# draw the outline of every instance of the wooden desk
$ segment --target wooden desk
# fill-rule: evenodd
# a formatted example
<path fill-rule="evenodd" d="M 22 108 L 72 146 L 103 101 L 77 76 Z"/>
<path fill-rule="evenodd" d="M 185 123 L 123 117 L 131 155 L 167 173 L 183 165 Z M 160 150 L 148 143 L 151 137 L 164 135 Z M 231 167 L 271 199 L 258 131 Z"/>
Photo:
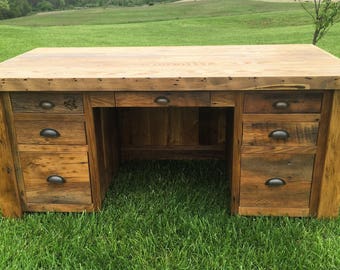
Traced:
<path fill-rule="evenodd" d="M 121 159 L 224 159 L 232 174 L 231 213 L 246 215 L 276 215 L 334 217 L 338 215 L 340 199 L 340 128 L 340 60 L 312 45 L 265 45 L 257 46 L 156 47 L 104 48 L 39 48 L 1 63 L 0 68 L 0 205 L 3 216 L 21 216 L 24 211 L 93 211 L 101 208 L 102 202 L 113 175 L 117 172 Z"/>

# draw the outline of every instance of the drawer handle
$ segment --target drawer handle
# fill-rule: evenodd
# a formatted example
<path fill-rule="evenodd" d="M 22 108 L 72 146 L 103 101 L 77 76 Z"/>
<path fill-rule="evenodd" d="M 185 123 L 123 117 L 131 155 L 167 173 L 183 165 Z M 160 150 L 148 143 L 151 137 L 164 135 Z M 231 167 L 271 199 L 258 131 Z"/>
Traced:
<path fill-rule="evenodd" d="M 277 102 L 273 103 L 273 107 L 276 109 L 287 109 L 290 105 L 290 103 L 286 101 L 275 101 Z"/>
<path fill-rule="evenodd" d="M 160 96 L 158 97 L 153 101 L 156 103 L 160 105 L 166 105 L 171 101 L 166 97 L 164 96 Z"/>
<path fill-rule="evenodd" d="M 53 108 L 54 106 L 55 108 L 55 104 L 53 102 L 47 101 L 41 101 L 39 104 L 40 107 L 46 110 L 49 110 Z"/>
<path fill-rule="evenodd" d="M 45 128 L 40 131 L 40 136 L 48 138 L 56 138 L 60 137 L 60 133 L 57 130 L 49 128 Z"/>
<path fill-rule="evenodd" d="M 269 137 L 277 140 L 284 140 L 288 139 L 290 135 L 289 134 L 286 130 L 276 130 L 272 131 L 269 135 Z"/>
<path fill-rule="evenodd" d="M 62 184 L 66 182 L 66 180 L 62 177 L 58 175 L 52 175 L 48 177 L 47 178 L 47 182 L 55 184 Z"/>
<path fill-rule="evenodd" d="M 277 186 L 282 186 L 286 184 L 286 183 L 283 179 L 279 178 L 270 178 L 272 179 L 268 179 L 265 183 L 265 185 L 270 186 L 276 187 Z"/>

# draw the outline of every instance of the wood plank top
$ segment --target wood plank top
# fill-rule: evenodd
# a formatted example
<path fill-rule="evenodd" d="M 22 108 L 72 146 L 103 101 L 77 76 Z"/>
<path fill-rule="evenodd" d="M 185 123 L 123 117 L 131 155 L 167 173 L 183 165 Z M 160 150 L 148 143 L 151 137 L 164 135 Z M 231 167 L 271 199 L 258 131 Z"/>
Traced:
<path fill-rule="evenodd" d="M 53 91 L 132 90 L 168 90 L 172 91 L 189 90 L 237 90 L 272 89 L 277 90 L 340 89 L 340 59 L 312 45 L 243 45 L 241 46 L 192 46 L 160 47 L 63 48 L 38 48 L 8 60 L 0 64 L 0 91 Z"/>

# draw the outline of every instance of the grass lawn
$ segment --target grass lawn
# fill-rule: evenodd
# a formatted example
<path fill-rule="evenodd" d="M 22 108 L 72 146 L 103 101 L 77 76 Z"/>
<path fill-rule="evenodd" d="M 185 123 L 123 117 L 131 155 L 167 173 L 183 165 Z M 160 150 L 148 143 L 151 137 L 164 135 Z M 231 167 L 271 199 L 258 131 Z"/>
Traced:
<path fill-rule="evenodd" d="M 340 218 L 332 220 L 319 220 L 306 218 L 240 217 L 229 215 L 229 184 L 226 180 L 223 161 L 161 161 L 157 162 L 131 162 L 124 164 L 108 195 L 102 212 L 92 214 L 60 213 L 27 214 L 20 220 L 0 219 L 0 269 L 340 269 Z M 313 29 L 308 16 L 297 3 L 270 3 L 246 0 L 206 0 L 176 4 L 160 4 L 149 7 L 92 9 L 53 13 L 0 21 L 0 60 L 4 60 L 36 47 L 67 46 L 132 46 L 177 45 L 262 44 L 285 43 L 310 43 Z M 337 23 L 319 44 L 320 47 L 340 57 L 340 23 Z"/>

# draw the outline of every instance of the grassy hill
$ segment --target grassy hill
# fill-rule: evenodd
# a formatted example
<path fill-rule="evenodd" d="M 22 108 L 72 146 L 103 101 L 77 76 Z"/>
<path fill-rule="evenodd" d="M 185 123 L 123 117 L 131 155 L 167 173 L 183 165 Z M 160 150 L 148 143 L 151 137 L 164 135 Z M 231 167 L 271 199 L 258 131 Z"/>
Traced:
<path fill-rule="evenodd" d="M 109 192 L 102 212 L 92 214 L 60 213 L 27 214 L 20 220 L 0 219 L 0 269 L 319 269 L 340 269 L 340 218 L 331 220 L 261 217 L 241 217 L 229 215 L 228 184 L 226 180 L 223 162 L 175 162 L 128 163 L 123 166 L 114 186 Z M 48 13 L 9 20 L 0 21 L 0 61 L 36 47 L 73 46 L 130 46 L 250 44 L 297 43 L 311 43 L 313 28 L 309 17 L 297 3 L 271 3 L 247 0 L 204 0 L 200 1 L 128 8 L 87 9 Z M 319 46 L 340 57 L 340 23 L 332 28 Z"/>
<path fill-rule="evenodd" d="M 162 45 L 188 45 L 251 44 L 288 43 L 311 43 L 313 29 L 310 18 L 297 3 L 278 3 L 244 0 L 204 0 L 191 2 L 160 4 L 149 6 L 127 8 L 87 9 L 48 13 L 1 21 L 0 26 L 1 37 L 0 42 L 0 61 L 36 47 L 61 46 L 139 46 Z M 340 24 L 336 24 L 321 42 L 319 46 L 340 57 Z"/>

